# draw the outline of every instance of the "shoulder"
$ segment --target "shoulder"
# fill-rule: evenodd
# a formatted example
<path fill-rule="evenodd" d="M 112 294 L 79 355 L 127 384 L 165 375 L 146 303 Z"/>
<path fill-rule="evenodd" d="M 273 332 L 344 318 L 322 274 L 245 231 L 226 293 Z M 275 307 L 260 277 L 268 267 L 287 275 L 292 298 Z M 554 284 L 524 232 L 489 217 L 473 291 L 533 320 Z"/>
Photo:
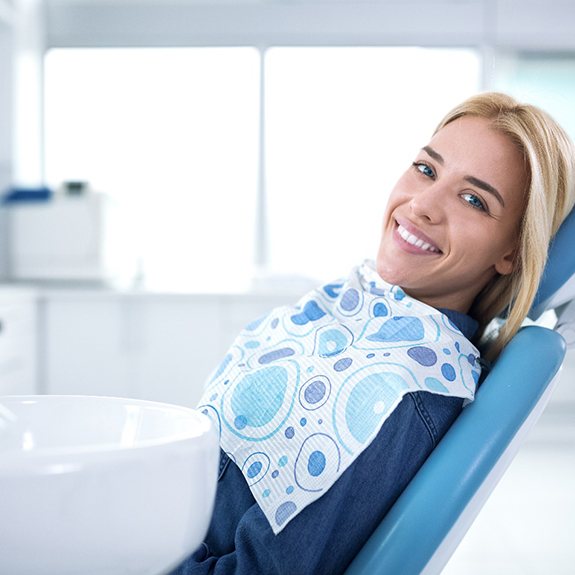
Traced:
<path fill-rule="evenodd" d="M 460 413 L 462 409 L 464 400 L 458 397 L 446 396 L 424 391 L 419 391 L 406 394 L 402 402 L 410 405 L 404 407 L 414 412 L 425 427 L 428 433 L 433 446 L 437 444 Z"/>
<path fill-rule="evenodd" d="M 376 468 L 389 471 L 393 475 L 400 473 L 413 473 L 426 458 L 440 440 L 461 411 L 463 403 L 461 398 L 443 396 L 424 391 L 408 392 L 383 424 L 374 440 L 358 457 L 351 466 L 356 471 L 360 468 L 372 469 Z"/>

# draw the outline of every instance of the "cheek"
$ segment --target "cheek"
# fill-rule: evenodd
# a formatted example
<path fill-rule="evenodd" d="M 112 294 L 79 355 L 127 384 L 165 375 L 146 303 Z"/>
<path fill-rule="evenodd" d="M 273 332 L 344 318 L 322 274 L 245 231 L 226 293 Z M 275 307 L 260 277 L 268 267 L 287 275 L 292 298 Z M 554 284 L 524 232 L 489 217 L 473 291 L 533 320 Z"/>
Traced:
<path fill-rule="evenodd" d="M 381 226 L 380 230 L 382 235 L 384 235 L 386 231 L 389 227 L 395 205 L 391 196 L 390 196 L 385 207 L 381 220 Z"/>
<path fill-rule="evenodd" d="M 482 228 L 478 226 L 467 225 L 461 228 L 458 241 L 465 245 L 465 250 L 471 260 L 476 262 L 480 267 L 488 267 L 493 265 L 515 248 L 516 242 L 514 234 L 502 233 L 503 230 L 489 226 Z"/>
<path fill-rule="evenodd" d="M 387 221 L 390 217 L 395 209 L 400 205 L 404 203 L 408 200 L 407 194 L 403 191 L 405 189 L 404 182 L 404 177 L 402 177 L 396 184 L 390 193 L 387 200 L 386 206 L 384 212 L 384 221 Z"/>

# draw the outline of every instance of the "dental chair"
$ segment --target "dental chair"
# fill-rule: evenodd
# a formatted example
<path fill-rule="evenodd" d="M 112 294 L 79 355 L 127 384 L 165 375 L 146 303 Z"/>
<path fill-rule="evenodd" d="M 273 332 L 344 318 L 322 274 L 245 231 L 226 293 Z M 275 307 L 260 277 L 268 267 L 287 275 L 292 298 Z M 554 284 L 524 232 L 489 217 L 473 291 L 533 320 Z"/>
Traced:
<path fill-rule="evenodd" d="M 346 571 L 346 575 L 433 575 L 441 572 L 514 457 L 529 431 L 540 417 L 557 382 L 567 345 L 575 346 L 575 210 L 561 227 L 551 247 L 545 272 L 529 317 L 535 321 L 547 310 L 554 309 L 558 318 L 554 330 L 536 325 L 524 326 L 502 352 L 477 392 L 475 401 L 466 407 L 399 498 Z"/>

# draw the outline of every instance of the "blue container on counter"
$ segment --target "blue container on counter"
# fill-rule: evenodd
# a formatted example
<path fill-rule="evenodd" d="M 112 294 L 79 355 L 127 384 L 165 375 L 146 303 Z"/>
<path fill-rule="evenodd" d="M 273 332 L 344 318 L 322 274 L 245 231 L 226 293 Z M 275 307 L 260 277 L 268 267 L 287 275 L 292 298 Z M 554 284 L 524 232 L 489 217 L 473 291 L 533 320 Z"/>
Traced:
<path fill-rule="evenodd" d="M 53 192 L 50 188 L 43 186 L 45 187 L 12 187 L 6 191 L 2 198 L 2 204 L 8 204 L 30 202 L 43 202 L 48 201 L 53 197 Z"/>

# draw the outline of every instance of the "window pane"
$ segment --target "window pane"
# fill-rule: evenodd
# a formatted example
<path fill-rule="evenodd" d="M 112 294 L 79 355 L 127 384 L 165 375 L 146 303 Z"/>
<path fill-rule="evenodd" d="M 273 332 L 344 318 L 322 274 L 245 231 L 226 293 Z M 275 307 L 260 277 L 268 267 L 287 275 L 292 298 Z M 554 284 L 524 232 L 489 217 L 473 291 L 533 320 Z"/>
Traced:
<path fill-rule="evenodd" d="M 276 48 L 266 54 L 266 143 L 270 254 L 272 269 L 284 273 L 294 272 L 324 278 L 340 275 L 366 257 L 376 257 L 382 216 L 388 194 L 400 174 L 406 169 L 418 149 L 428 141 L 437 123 L 452 106 L 478 90 L 480 74 L 480 60 L 475 52 L 468 50 L 401 48 Z"/>
<path fill-rule="evenodd" d="M 249 48 L 182 48 L 176 49 L 57 49 L 47 53 L 45 77 L 46 177 L 54 186 L 67 179 L 88 180 L 95 189 L 110 194 L 130 216 L 122 221 L 125 228 L 122 241 L 137 244 L 147 287 L 158 289 L 195 289 L 242 288 L 252 276 L 258 168 L 259 84 L 259 52 Z"/>
<path fill-rule="evenodd" d="M 564 53 L 557 54 L 551 53 L 542 54 L 534 53 L 519 53 L 501 59 L 495 76 L 494 85 L 495 89 L 509 93 L 521 101 L 537 105 L 541 107 L 552 115 L 563 126 L 573 139 L 575 139 L 575 108 L 572 104 L 575 100 L 575 53 L 568 54 Z"/>

